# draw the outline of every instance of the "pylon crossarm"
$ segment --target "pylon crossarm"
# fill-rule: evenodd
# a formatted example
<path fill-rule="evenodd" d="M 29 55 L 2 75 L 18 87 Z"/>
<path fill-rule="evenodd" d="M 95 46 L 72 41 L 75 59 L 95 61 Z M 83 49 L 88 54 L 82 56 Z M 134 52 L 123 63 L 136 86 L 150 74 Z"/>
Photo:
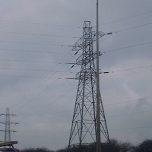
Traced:
<path fill-rule="evenodd" d="M 89 53 L 87 54 L 83 54 L 79 56 L 76 60 L 76 63 L 73 65 L 77 64 L 78 65 L 82 65 L 83 63 L 88 64 L 92 61 L 95 61 L 93 60 L 97 57 L 96 53 L 90 54 Z M 83 56 L 85 55 L 85 59 Z M 91 55 L 91 60 L 90 58 Z M 100 54 L 101 56 L 101 53 Z"/>
<path fill-rule="evenodd" d="M 86 47 L 91 44 L 87 43 L 89 44 L 85 44 L 83 43 L 84 37 L 85 36 L 81 36 L 81 37 L 74 45 L 72 49 L 72 51 L 74 51 L 78 52 L 79 51 L 85 47 Z M 92 42 L 96 41 L 96 33 L 94 30 L 92 33 Z M 104 36 L 105 34 L 106 36 L 106 34 L 100 31 L 98 34 L 98 38 L 100 38 Z"/>

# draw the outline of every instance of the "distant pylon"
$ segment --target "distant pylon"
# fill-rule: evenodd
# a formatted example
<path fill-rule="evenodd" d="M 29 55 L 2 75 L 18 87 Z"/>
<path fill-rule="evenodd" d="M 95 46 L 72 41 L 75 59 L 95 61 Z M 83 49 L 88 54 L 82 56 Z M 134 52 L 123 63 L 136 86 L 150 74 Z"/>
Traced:
<path fill-rule="evenodd" d="M 6 118 L 5 122 L 0 122 L 0 123 L 5 124 L 5 130 L 1 130 L 0 131 L 3 131 L 5 133 L 4 136 L 4 142 L 9 141 L 11 141 L 11 132 L 17 132 L 15 131 L 10 129 L 10 125 L 12 124 L 16 124 L 15 125 L 19 123 L 13 122 L 10 121 L 10 116 L 15 116 L 15 114 L 10 114 L 9 109 L 10 108 L 6 108 L 6 114 L 0 114 L 0 117 L 2 115 L 6 116 Z"/>
<path fill-rule="evenodd" d="M 78 79 L 79 80 L 78 85 L 76 98 L 73 117 L 72 122 L 70 135 L 69 142 L 69 147 L 74 144 L 83 145 L 81 144 L 95 143 L 96 141 L 97 128 L 96 125 L 96 110 L 97 106 L 96 99 L 96 91 L 97 79 L 95 63 L 94 64 L 97 55 L 96 54 L 93 50 L 93 43 L 96 39 L 96 33 L 92 31 L 91 21 L 86 21 L 84 22 L 83 31 L 83 35 L 74 45 L 72 50 L 77 52 L 75 53 L 76 55 L 79 50 L 82 50 L 82 54 L 78 57 L 75 64 L 80 65 L 81 65 L 81 70 L 76 75 L 76 79 Z M 100 114 L 101 134 L 103 141 L 109 141 L 109 135 L 106 121 L 101 96 L 100 94 Z M 102 33 L 104 32 L 98 32 L 99 38 L 106 34 Z"/>

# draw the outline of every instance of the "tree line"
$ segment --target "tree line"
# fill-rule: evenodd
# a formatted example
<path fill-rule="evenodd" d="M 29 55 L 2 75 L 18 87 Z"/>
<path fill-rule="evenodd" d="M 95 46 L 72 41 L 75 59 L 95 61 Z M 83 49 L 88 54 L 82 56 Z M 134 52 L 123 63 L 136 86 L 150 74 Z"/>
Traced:
<path fill-rule="evenodd" d="M 132 144 L 128 142 L 119 142 L 116 140 L 110 140 L 110 142 L 104 143 L 101 144 L 101 152 L 152 152 L 152 140 L 146 140 L 139 144 L 135 146 Z M 79 146 L 81 145 L 73 145 L 70 147 L 66 147 L 62 149 L 57 150 L 56 152 L 96 152 L 95 145 L 95 143 L 92 143 L 88 144 Z M 21 150 L 21 152 L 55 152 L 55 151 L 47 149 L 48 148 L 29 148 L 27 149 Z"/>

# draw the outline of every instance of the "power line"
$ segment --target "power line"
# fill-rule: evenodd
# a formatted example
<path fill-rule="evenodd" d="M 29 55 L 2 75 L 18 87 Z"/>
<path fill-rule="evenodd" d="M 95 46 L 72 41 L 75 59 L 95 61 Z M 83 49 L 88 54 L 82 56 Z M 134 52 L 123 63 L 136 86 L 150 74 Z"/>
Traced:
<path fill-rule="evenodd" d="M 49 25 L 53 26 L 58 27 L 56 26 L 60 27 L 64 27 L 65 29 L 65 27 L 70 28 L 68 27 L 75 28 L 82 28 L 82 26 L 78 26 L 68 25 L 64 25 L 54 24 L 48 23 L 44 23 L 44 20 L 42 24 L 42 22 L 40 22 L 26 21 L 28 22 L 24 21 L 14 20 L 0 20 L 2 22 L 16 22 L 14 23 L 18 22 L 16 23 L 27 24 L 33 24 L 40 25 L 44 25 L 51 26 Z M 100 26 L 109 24 L 113 23 L 118 22 L 132 18 L 143 15 L 147 14 L 152 13 L 152 10 L 149 11 L 141 13 L 126 17 L 120 19 L 105 23 L 101 24 L 102 25 Z"/>
<path fill-rule="evenodd" d="M 13 78 L 13 77 L 26 78 L 37 78 L 41 79 L 42 78 L 47 78 L 45 76 L 41 77 L 42 76 L 32 76 L 18 75 L 0 75 L 0 77 L 9 77 Z M 65 78 L 52 78 L 50 79 L 55 79 L 56 81 L 56 79 L 60 80 L 63 79 L 67 79 Z"/>
<path fill-rule="evenodd" d="M 66 36 L 60 35 L 62 36 L 57 35 L 41 34 L 32 33 L 18 32 L 13 32 L 9 31 L 3 32 L 5 31 L 0 31 L 0 33 L 16 34 L 25 35 L 41 36 L 54 37 L 58 37 L 63 38 L 67 37 L 65 38 L 79 38 L 77 37 L 72 37 Z M 129 30 L 136 28 L 138 28 L 144 26 L 151 25 L 152 23 L 150 23 L 152 22 L 148 23 L 136 26 L 124 29 L 114 32 L 112 33 L 117 33 Z M 23 42 L 17 42 L 20 43 L 25 43 Z M 39 44 L 42 45 L 47 45 L 45 44 Z M 16 42 L 12 41 L 14 42 L 12 43 L 18 43 Z"/>
<path fill-rule="evenodd" d="M 145 66 L 135 67 L 123 69 L 112 71 L 108 73 L 122 72 L 125 71 L 134 70 L 146 68 L 148 68 L 152 67 L 152 65 L 147 65 Z"/>
<path fill-rule="evenodd" d="M 123 130 L 138 129 L 143 129 L 152 128 L 152 126 L 143 126 L 139 127 L 136 127 L 124 128 L 113 129 L 109 129 L 110 131 L 114 130 L 112 131 Z"/>
<path fill-rule="evenodd" d="M 144 98 L 140 98 L 135 100 L 130 100 L 116 103 L 112 104 L 104 105 L 105 106 L 116 106 L 121 104 L 125 104 L 129 102 L 132 102 L 140 100 L 152 98 L 150 97 L 142 97 Z M 117 115 L 107 116 L 108 117 L 114 117 L 128 115 L 136 114 L 140 113 L 144 113 L 151 112 L 152 110 L 144 110 L 146 111 L 141 111 L 130 113 Z M 65 113 L 73 111 L 71 110 L 65 110 L 67 111 L 62 111 L 47 113 L 41 113 L 40 115 L 44 117 L 44 115 L 49 114 L 49 115 L 52 114 L 63 113 L 67 112 Z"/>
<path fill-rule="evenodd" d="M 19 131 L 19 132 L 23 133 L 27 134 L 25 133 L 34 134 L 45 134 L 43 133 L 49 134 L 47 133 L 52 134 L 69 134 L 68 130 L 67 132 L 61 132 L 47 131 L 40 131 L 34 132 L 30 131 L 32 132 L 28 131 Z"/>
<path fill-rule="evenodd" d="M 56 54 L 57 52 L 58 55 L 63 54 L 69 54 L 69 52 L 61 52 L 56 50 L 52 51 L 46 51 L 48 52 L 44 51 L 40 51 L 26 50 L 18 50 L 4 49 L 0 49 L 0 51 L 6 51 L 13 52 L 11 51 L 16 52 L 22 52 L 26 53 L 24 52 L 28 53 L 26 52 L 33 53 L 52 53 Z"/>
<path fill-rule="evenodd" d="M 33 24 L 40 25 L 44 25 L 51 26 L 49 25 L 53 26 L 58 27 L 62 28 L 60 27 L 67 28 L 82 28 L 82 27 L 70 25 L 64 25 L 54 24 L 48 23 L 44 23 L 44 20 L 42 24 L 42 22 L 35 22 L 31 21 L 33 22 L 29 22 L 14 20 L 0 20 L 2 22 L 12 22 L 24 24 Z M 60 21 L 61 21 L 61 20 L 60 19 Z"/>
<path fill-rule="evenodd" d="M 49 77 L 47 76 L 51 73 L 50 72 L 44 76 L 46 77 L 46 78 L 40 82 L 40 83 L 33 91 L 28 94 L 28 95 L 24 96 L 25 97 L 17 101 L 17 104 L 14 105 L 16 105 L 20 103 L 21 101 L 27 97 L 30 97 L 28 96 L 30 95 L 36 91 L 36 90 L 42 86 L 42 84 L 43 84 L 48 81 L 51 77 Z M 58 71 L 59 71 L 60 68 L 62 68 L 63 64 L 59 69 L 54 72 L 53 75 Z M 56 67 L 53 67 L 53 69 L 56 69 Z M 68 61 L 73 57 L 74 56 L 72 56 Z M 65 57 L 68 55 L 63 56 Z M 63 61 L 63 58 L 62 59 Z M 13 105 L 13 107 L 14 107 L 14 106 Z"/>
<path fill-rule="evenodd" d="M 42 22 L 32 22 L 34 21 L 29 22 L 14 20 L 0 20 L 2 22 L 15 22 L 25 24 L 33 24 L 42 25 L 46 25 L 51 26 L 49 25 L 53 26 L 57 27 L 57 26 L 61 28 L 62 27 L 66 28 L 64 27 L 70 28 L 68 27 L 75 28 L 83 28 L 80 26 L 66 25 L 53 24 L 49 23 L 44 23 L 44 20 L 42 24 Z M 132 18 L 143 15 L 150 13 L 152 13 L 152 11 L 148 11 L 146 12 L 145 12 L 137 14 L 131 16 L 125 17 L 121 19 L 116 20 L 109 22 L 101 24 L 101 26 L 113 23 L 118 22 Z M 39 35 L 43 36 L 43 34 L 34 34 L 34 33 L 31 35 Z M 14 33 L 18 34 L 19 33 L 13 32 L 9 32 L 8 30 L 8 33 L 11 33 L 14 34 L 12 33 L 16 34 Z M 47 35 L 44 34 L 44 36 L 48 36 L 52 36 L 51 35 L 45 34 Z M 21 32 L 21 34 L 27 34 L 25 33 Z M 56 35 L 52 35 L 53 36 L 57 36 Z M 61 36 L 60 36 L 58 37 L 63 37 Z M 0 32 L 2 32 L 1 30 Z"/>
<path fill-rule="evenodd" d="M 148 110 L 146 111 L 141 111 L 132 113 L 122 114 L 117 115 L 105 116 L 108 117 L 118 117 L 123 116 L 134 115 L 143 113 L 152 112 L 152 110 Z"/>
<path fill-rule="evenodd" d="M 108 115 L 105 117 L 119 117 L 124 116 L 133 115 L 145 113 L 152 112 L 152 108 L 151 110 L 147 110 L 135 112 L 122 114 L 112 115 Z M 47 113 L 48 114 L 53 114 L 62 113 L 66 113 L 64 112 L 66 111 L 59 111 L 61 112 L 57 112 Z M 42 124 L 50 124 L 51 122 L 50 123 L 46 122 L 42 122 Z M 43 117 L 44 117 L 45 114 L 39 114 Z M 70 112 L 73 110 L 69 110 L 67 111 L 66 112 Z M 23 123 L 26 124 L 34 124 L 32 123 Z M 41 117 L 39 116 L 34 116 L 37 117 Z M 63 122 L 65 122 L 64 120 Z M 69 122 L 68 120 L 67 122 Z M 53 123 L 55 123 L 54 121 Z M 57 121 L 56 123 L 58 123 Z M 27 115 L 27 117 L 28 117 L 28 116 Z"/>
<path fill-rule="evenodd" d="M 141 27 L 149 25 L 151 25 L 152 23 L 151 21 L 150 23 L 148 23 L 136 26 L 124 29 L 120 30 L 119 30 L 113 33 L 117 33 L 126 31 L 130 30 Z"/>
<path fill-rule="evenodd" d="M 152 13 L 152 10 L 145 12 L 134 15 L 122 18 L 123 19 L 120 19 L 113 21 L 101 24 L 102 25 L 100 26 L 109 24 L 113 23 L 118 22 L 132 18 L 143 15 L 150 13 Z"/>
<path fill-rule="evenodd" d="M 141 26 L 146 26 L 152 24 L 152 22 L 148 23 L 132 27 L 124 29 L 114 32 L 112 33 L 117 33 L 129 30 L 136 28 L 143 27 Z M 31 44 L 46 45 L 58 45 L 56 44 L 50 44 L 46 43 L 48 44 L 34 43 L 35 42 L 31 43 L 27 42 L 22 42 L 8 41 L 2 41 L 0 42 L 4 42 L 19 43 L 26 43 Z M 38 34 L 28 34 L 30 35 L 34 35 L 47 36 L 62 37 L 67 37 L 69 36 L 60 36 L 52 35 Z M 27 52 L 31 52 L 46 53 L 58 53 L 56 52 L 49 52 L 35 51 L 29 51 Z M 5 32 L 7 33 L 22 34 L 27 34 L 29 33 L 24 33 L 10 32 Z M 26 51 L 24 50 L 9 50 L 5 49 L 5 51 Z M 68 46 L 69 48 L 69 45 L 61 45 L 63 44 L 57 46 Z M 70 38 L 76 38 L 78 37 L 68 37 Z M 64 53 L 59 53 L 62 54 L 66 54 Z M 110 50 L 112 51 L 116 51 L 114 50 Z M 110 51 L 106 51 L 106 52 L 110 52 Z M 1 30 L 0 32 L 2 32 Z"/>
<path fill-rule="evenodd" d="M 148 41 L 150 42 L 146 42 L 137 44 L 124 47 L 111 50 L 103 52 L 101 53 L 107 53 L 116 51 L 120 51 L 121 50 L 130 48 L 144 45 L 149 44 L 151 44 L 152 42 L 152 41 Z"/>
<path fill-rule="evenodd" d="M 69 47 L 69 45 L 59 44 L 55 44 L 45 43 L 31 42 L 27 42 L 19 41 L 21 42 L 17 41 L 12 41 L 2 40 L 4 41 L 0 41 L 0 43 L 13 43 L 17 44 L 17 43 L 21 44 L 25 44 L 38 45 L 51 45 L 65 47 Z"/>
<path fill-rule="evenodd" d="M 30 117 L 31 117 L 40 111 L 44 109 L 50 105 L 58 100 L 69 93 L 70 92 L 74 90 L 76 88 L 74 87 L 73 89 L 69 89 L 71 90 L 67 92 L 61 96 L 56 100 L 55 100 L 52 102 L 51 102 L 43 107 L 39 109 L 35 112 L 31 114 L 27 117 L 19 121 L 19 122 L 23 122 L 22 121 L 29 118 Z M 44 91 L 44 90 L 43 89 L 43 91 Z"/>
<path fill-rule="evenodd" d="M 18 32 L 4 31 L 0 31 L 0 33 L 14 34 L 21 35 L 25 35 L 36 36 L 40 36 L 53 37 L 67 38 L 77 38 L 79 37 L 74 37 L 59 35 L 45 34 L 40 34 L 32 33 Z"/>
<path fill-rule="evenodd" d="M 127 130 L 139 129 L 143 129 L 152 128 L 152 126 L 138 126 L 140 127 L 135 127 L 121 128 L 113 129 L 109 129 L 109 131 L 114 131 Z M 47 131 L 42 131 L 33 132 L 31 131 L 32 132 L 28 131 L 23 130 L 25 131 L 18 131 L 23 133 L 27 133 L 36 134 L 34 133 L 39 134 L 40 132 L 40 134 L 44 133 L 42 134 L 49 133 L 54 133 L 58 134 L 63 133 L 68 133 L 69 134 L 68 130 L 67 132 L 63 132 L 55 131 L 57 132 Z"/>
<path fill-rule="evenodd" d="M 53 83 L 55 83 L 59 78 L 55 79 L 55 81 L 54 81 L 30 100 L 28 101 L 28 103 L 31 102 L 34 98 L 41 94 L 42 92 L 45 91 L 46 88 L 50 87 Z M 33 92 L 36 91 L 43 83 L 47 82 L 52 77 L 47 78 L 44 82 L 41 83 L 36 89 L 33 90 L 28 96 L 33 93 Z M 27 103 L 22 106 L 22 107 L 20 107 L 17 111 L 24 107 Z M 71 60 L 71 58 L 73 58 L 73 56 L 70 58 L 70 59 L 67 60 L 68 63 Z M 63 76 L 66 72 L 69 71 L 70 69 L 67 70 L 67 71 L 64 72 L 64 74 L 60 75 Z M 57 71 L 60 70 L 63 67 L 63 65 Z M 20 103 L 23 99 L 18 102 L 17 104 Z M 54 72 L 54 74 L 57 72 Z M 53 75 L 52 76 L 53 76 Z M 26 96 L 27 97 L 27 96 Z M 25 98 L 24 99 L 25 99 Z M 13 106 L 14 107 L 14 106 Z"/>
<path fill-rule="evenodd" d="M 53 72 L 57 72 L 55 71 L 48 70 L 38 69 L 24 69 L 18 68 L 20 69 L 8 68 L 0 68 L 0 70 L 7 70 L 20 71 L 25 71 L 38 72 L 51 72 L 49 73 Z M 63 71 L 56 71 L 59 72 L 66 72 L 62 70 Z M 75 72 L 69 72 L 72 73 L 77 73 Z"/>
<path fill-rule="evenodd" d="M 40 113 L 37 115 L 34 116 L 37 117 L 38 117 L 46 115 L 58 114 L 63 113 L 69 113 L 71 111 L 72 112 L 74 110 L 67 110 L 65 111 L 59 111 L 47 113 Z M 29 116 L 29 114 L 22 114 L 24 116 Z M 19 115 L 21 116 L 21 114 Z"/>
<path fill-rule="evenodd" d="M 38 69 L 40 70 L 28 69 L 16 69 L 4 68 L 0 68 L 1 71 L 1 69 L 4 70 L 12 70 L 16 71 L 14 70 L 19 71 L 25 71 L 40 72 L 47 72 L 52 73 L 50 72 L 54 73 L 53 72 L 63 73 L 68 71 L 54 71 L 46 70 L 42 70 Z M 151 68 L 152 66 L 152 65 L 147 65 L 145 66 L 135 67 L 123 69 L 118 70 L 114 70 L 107 72 L 110 73 L 112 74 L 113 73 L 126 71 L 135 70 L 146 68 Z M 1 77 L 14 77 L 27 78 L 25 77 L 30 78 L 45 78 L 45 76 L 37 76 L 23 75 L 12 75 L 0 74 Z M 57 78 L 60 79 L 65 79 L 67 78 L 59 77 Z M 77 73 L 75 72 L 68 72 L 71 73 Z M 54 79 L 56 79 L 55 77 Z"/>
<path fill-rule="evenodd" d="M 57 62 L 45 61 L 37 61 L 23 60 L 19 60 L 5 59 L 0 59 L 2 61 L 16 62 L 23 62 L 36 63 L 40 63 L 53 64 L 68 64 L 66 63 Z"/>
<path fill-rule="evenodd" d="M 134 100 L 130 100 L 121 102 L 119 102 L 111 104 L 103 105 L 106 106 L 114 106 L 120 104 L 129 103 L 127 102 L 132 102 L 145 99 L 149 99 L 152 98 L 152 97 L 142 97 L 144 98 L 139 98 Z"/>

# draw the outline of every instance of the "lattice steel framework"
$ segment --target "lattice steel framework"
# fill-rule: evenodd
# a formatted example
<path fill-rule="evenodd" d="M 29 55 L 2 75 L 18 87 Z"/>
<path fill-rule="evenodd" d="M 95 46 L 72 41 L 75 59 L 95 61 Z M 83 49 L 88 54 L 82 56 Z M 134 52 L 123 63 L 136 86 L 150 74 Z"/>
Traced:
<path fill-rule="evenodd" d="M 1 115 L 7 116 L 6 117 L 6 118 L 5 122 L 0 122 L 0 123 L 5 124 L 5 130 L 1 130 L 0 131 L 3 131 L 5 133 L 4 136 L 4 142 L 9 141 L 11 141 L 11 132 L 17 132 L 15 131 L 10 129 L 10 125 L 12 124 L 16 124 L 15 125 L 19 123 L 13 122 L 10 121 L 10 116 L 15 116 L 15 114 L 10 114 L 9 109 L 10 108 L 6 108 L 6 114 L 0 114 Z"/>
<path fill-rule="evenodd" d="M 96 83 L 97 85 L 96 76 L 96 69 L 95 64 L 96 54 L 93 50 L 93 43 L 96 39 L 96 33 L 92 31 L 91 21 L 86 21 L 84 22 L 83 31 L 83 35 L 74 45 L 72 50 L 77 52 L 75 54 L 79 51 L 82 50 L 82 54 L 77 58 L 76 63 L 77 65 L 81 65 L 81 70 L 76 75 L 76 79 L 78 79 L 79 80 L 74 110 L 69 141 L 69 147 L 73 144 L 78 144 L 80 145 L 92 142 L 96 142 L 96 133 L 97 135 L 96 128 Z M 104 110 L 101 98 L 101 96 L 100 97 L 101 120 L 101 131 L 102 139 L 105 138 L 105 140 L 109 141 L 109 136 L 105 117 Z M 99 37 L 99 38 L 103 36 L 105 34 L 101 32 L 98 33 Z"/>
<path fill-rule="evenodd" d="M 5 128 L 5 132 L 4 141 L 11 141 L 11 135 L 10 131 L 11 133 L 10 126 L 10 117 L 9 108 L 7 108 L 6 111 L 6 115 Z"/>

